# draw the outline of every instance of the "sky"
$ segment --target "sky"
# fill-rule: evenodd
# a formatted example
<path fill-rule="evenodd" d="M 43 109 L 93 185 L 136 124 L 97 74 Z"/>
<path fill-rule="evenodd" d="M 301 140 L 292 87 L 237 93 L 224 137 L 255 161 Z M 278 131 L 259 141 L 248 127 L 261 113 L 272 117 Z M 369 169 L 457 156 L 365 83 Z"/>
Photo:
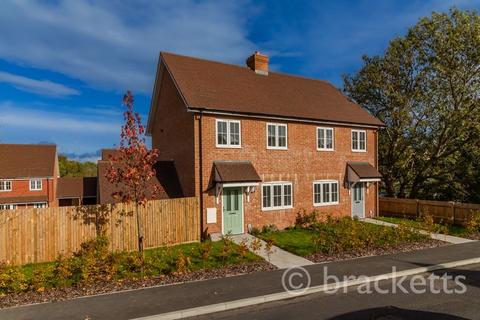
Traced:
<path fill-rule="evenodd" d="M 97 159 L 100 149 L 118 145 L 123 108 L 120 101 L 125 90 L 132 90 L 135 96 L 135 107 L 146 123 L 159 52 L 166 51 L 230 63 L 243 65 L 246 58 L 256 50 L 269 55 L 271 70 L 327 80 L 342 88 L 342 74 L 352 74 L 362 66 L 362 55 L 377 55 L 383 53 L 391 39 L 403 35 L 421 17 L 430 15 L 432 11 L 447 11 L 453 6 L 463 9 L 480 10 L 480 0 L 442 0 L 396 1 L 392 0 L 312 1 L 273 1 L 226 0 L 208 1 L 186 0 L 159 1 L 141 0 L 134 1 L 32 0 L 3 0 L 0 9 L 0 143 L 56 143 L 60 153 L 81 161 Z"/>

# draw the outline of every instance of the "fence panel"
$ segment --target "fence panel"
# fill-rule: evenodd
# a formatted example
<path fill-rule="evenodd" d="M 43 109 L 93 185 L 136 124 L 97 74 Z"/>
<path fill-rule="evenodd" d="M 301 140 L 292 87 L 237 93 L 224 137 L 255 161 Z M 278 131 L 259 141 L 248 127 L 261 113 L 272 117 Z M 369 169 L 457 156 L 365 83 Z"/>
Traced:
<path fill-rule="evenodd" d="M 453 202 L 406 199 L 390 198 L 380 197 L 379 200 L 380 210 L 380 214 L 384 216 L 403 217 L 414 219 L 424 215 L 431 215 L 436 222 L 440 222 L 454 224 L 463 226 L 466 222 L 470 220 L 474 214 L 480 214 L 480 204 L 470 204 Z"/>
<path fill-rule="evenodd" d="M 118 204 L 75 207 L 62 207 L 35 209 L 7 210 L 0 212 L 0 260 L 9 264 L 20 264 L 53 261 L 60 255 L 69 255 L 80 248 L 81 243 L 96 236 L 96 229 L 92 217 L 104 215 L 108 217 L 108 221 L 105 225 L 106 233 L 109 237 L 112 251 L 137 250 L 137 221 L 134 212 L 135 206 L 131 204 Z M 185 198 L 149 201 L 145 207 L 139 207 L 139 213 L 142 218 L 145 248 L 151 248 L 168 245 L 200 241 L 200 228 L 199 199 L 195 197 Z M 84 217 L 90 217 L 90 221 L 79 216 L 84 213 Z"/>

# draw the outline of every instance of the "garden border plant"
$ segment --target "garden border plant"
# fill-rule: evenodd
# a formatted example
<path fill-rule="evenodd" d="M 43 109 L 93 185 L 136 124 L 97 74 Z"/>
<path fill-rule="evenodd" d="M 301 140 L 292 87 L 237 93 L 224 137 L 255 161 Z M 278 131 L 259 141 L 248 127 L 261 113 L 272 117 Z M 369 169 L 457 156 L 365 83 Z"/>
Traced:
<path fill-rule="evenodd" d="M 256 235 L 265 240 L 271 239 L 275 245 L 293 253 L 317 262 L 345 259 L 352 257 L 389 253 L 442 245 L 442 242 L 436 241 L 404 224 L 400 224 L 398 228 L 394 228 L 366 223 L 349 217 L 335 217 L 315 211 L 308 213 L 301 211 L 297 215 L 294 226 L 278 232 L 273 226 L 265 227 Z"/>

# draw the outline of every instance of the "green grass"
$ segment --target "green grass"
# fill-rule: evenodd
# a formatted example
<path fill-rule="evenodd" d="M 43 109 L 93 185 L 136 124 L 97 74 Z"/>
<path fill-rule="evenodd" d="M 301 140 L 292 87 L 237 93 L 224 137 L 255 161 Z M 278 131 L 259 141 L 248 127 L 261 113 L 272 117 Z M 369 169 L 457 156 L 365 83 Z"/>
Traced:
<path fill-rule="evenodd" d="M 250 252 L 248 248 L 239 246 L 230 241 L 209 242 L 184 244 L 145 250 L 145 256 L 143 268 L 137 252 L 121 252 L 109 253 L 108 248 L 108 240 L 104 241 L 99 238 L 88 242 L 73 256 L 52 262 L 11 266 L 0 265 L 0 295 L 16 292 L 22 292 L 40 290 L 51 288 L 78 285 L 100 281 L 105 281 L 129 279 L 138 279 L 142 277 L 151 277 L 179 273 L 187 273 L 202 269 L 222 268 L 232 265 L 259 261 L 263 261 L 260 257 Z"/>
<path fill-rule="evenodd" d="M 392 217 L 378 217 L 375 219 L 387 222 L 397 224 L 404 223 L 404 224 L 413 228 L 422 229 L 424 230 L 428 228 L 420 221 L 406 218 Z M 458 236 L 465 236 L 466 232 L 465 228 L 461 226 L 452 225 L 448 225 L 434 224 L 434 230 L 439 228 L 446 227 L 447 235 Z"/>
<path fill-rule="evenodd" d="M 349 218 L 342 218 L 340 219 L 332 219 L 322 222 L 315 222 L 311 228 L 302 228 L 298 227 L 281 231 L 264 231 L 257 235 L 264 240 L 271 239 L 276 246 L 300 256 L 306 256 L 317 253 L 331 254 L 364 250 L 371 248 L 385 248 L 404 243 L 424 241 L 430 237 L 421 234 L 408 228 L 394 228 L 376 225 L 353 220 Z"/>
<path fill-rule="evenodd" d="M 304 229 L 290 229 L 288 230 L 265 233 L 260 234 L 259 237 L 265 240 L 269 239 L 269 238 L 273 240 L 275 245 L 283 249 L 298 255 L 301 256 L 306 256 L 315 253 L 317 250 L 312 240 L 314 233 L 312 230 Z"/>

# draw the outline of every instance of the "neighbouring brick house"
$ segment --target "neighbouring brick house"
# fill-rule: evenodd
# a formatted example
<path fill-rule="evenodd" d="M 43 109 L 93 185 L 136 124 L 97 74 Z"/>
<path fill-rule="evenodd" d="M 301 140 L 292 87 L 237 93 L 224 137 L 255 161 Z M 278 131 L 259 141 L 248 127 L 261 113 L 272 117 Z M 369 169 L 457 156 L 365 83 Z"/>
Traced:
<path fill-rule="evenodd" d="M 177 174 L 173 161 L 158 161 L 154 166 L 157 175 L 148 182 L 153 187 L 155 184 L 159 192 L 156 194 L 147 194 L 147 199 L 163 199 L 184 197 L 181 189 Z M 102 158 L 97 162 L 98 184 L 97 200 L 98 204 L 111 204 L 120 202 L 120 199 L 117 199 L 112 196 L 120 187 L 118 188 L 107 180 L 106 175 L 108 168 L 112 165 L 111 162 L 112 157 L 118 156 L 118 150 L 114 149 L 103 149 L 101 153 Z"/>
<path fill-rule="evenodd" d="M 158 65 L 147 129 L 147 133 L 152 137 L 152 146 L 159 149 L 161 159 L 174 162 L 184 196 L 200 196 L 202 228 L 207 233 L 244 233 L 250 228 L 273 224 L 281 228 L 292 225 L 298 212 L 315 210 L 339 216 L 369 217 L 378 213 L 378 183 L 381 177 L 377 169 L 377 152 L 378 130 L 384 124 L 346 97 L 336 88 L 327 82 L 268 71 L 268 57 L 257 53 L 248 58 L 246 67 L 161 52 Z"/>
<path fill-rule="evenodd" d="M 56 145 L 0 144 L 0 210 L 30 208 L 54 207 L 58 205 L 56 197 L 57 182 L 59 175 Z"/>

